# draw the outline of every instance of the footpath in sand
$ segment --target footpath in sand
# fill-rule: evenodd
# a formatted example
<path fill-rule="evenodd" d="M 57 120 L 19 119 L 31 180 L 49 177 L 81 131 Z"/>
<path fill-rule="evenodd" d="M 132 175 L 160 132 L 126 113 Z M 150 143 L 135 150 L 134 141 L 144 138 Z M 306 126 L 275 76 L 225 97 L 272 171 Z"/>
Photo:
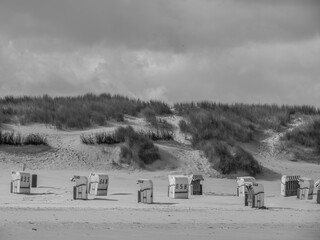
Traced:
<path fill-rule="evenodd" d="M 265 189 L 265 204 L 268 209 L 254 209 L 244 206 L 242 198 L 236 197 L 236 184 L 235 179 L 213 178 L 217 173 L 208 168 L 208 163 L 201 153 L 192 149 L 183 135 L 176 134 L 176 143 L 157 143 L 162 155 L 166 157 L 166 167 L 156 171 L 156 164 L 149 171 L 123 168 L 114 165 L 119 150 L 115 147 L 105 146 L 86 146 L 80 142 L 80 135 L 86 132 L 101 131 L 113 131 L 116 125 L 102 129 L 69 132 L 61 131 L 41 125 L 31 126 L 9 126 L 22 133 L 38 132 L 46 135 L 52 149 L 27 155 L 15 152 L 11 149 L 0 149 L 0 240 L 32 239 L 36 240 L 49 239 L 148 239 L 280 239 L 320 239 L 320 204 L 316 204 L 315 194 L 313 200 L 299 200 L 295 197 L 280 197 L 280 178 L 282 174 L 297 174 L 315 179 L 320 177 L 320 166 L 316 164 L 289 161 L 262 149 L 271 149 L 270 139 L 274 139 L 274 135 L 262 142 L 260 150 L 256 150 L 255 155 L 268 171 L 257 177 L 259 182 L 263 184 Z M 87 201 L 72 200 L 72 191 L 73 183 L 69 180 L 74 174 L 87 175 L 91 172 L 106 172 L 110 179 L 108 195 L 104 197 L 90 196 Z M 192 172 L 202 173 L 205 177 L 203 196 L 192 196 L 188 199 L 171 199 L 167 197 L 168 174 L 187 174 Z M 26 163 L 28 172 L 38 175 L 38 188 L 32 188 L 30 195 L 10 194 L 10 170 L 20 170 L 22 163 Z M 137 204 L 137 185 L 135 181 L 140 178 L 148 178 L 154 182 L 154 204 Z M 144 124 L 133 118 L 127 121 L 138 129 Z M 177 122 L 178 118 L 172 118 L 172 122 Z"/>

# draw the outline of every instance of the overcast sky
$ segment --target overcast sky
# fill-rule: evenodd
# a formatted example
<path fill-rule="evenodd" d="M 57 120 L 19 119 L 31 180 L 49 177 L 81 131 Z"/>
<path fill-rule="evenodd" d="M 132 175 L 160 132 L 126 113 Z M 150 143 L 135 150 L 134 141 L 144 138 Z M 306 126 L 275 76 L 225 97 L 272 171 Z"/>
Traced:
<path fill-rule="evenodd" d="M 320 107 L 320 0 L 0 0 L 0 96 L 11 95 L 77 95 L 89 92 L 98 93 L 105 92 L 147 99 L 156 99 L 172 102 L 207 100 L 228 103 L 240 102 L 251 103 L 308 104 Z"/>

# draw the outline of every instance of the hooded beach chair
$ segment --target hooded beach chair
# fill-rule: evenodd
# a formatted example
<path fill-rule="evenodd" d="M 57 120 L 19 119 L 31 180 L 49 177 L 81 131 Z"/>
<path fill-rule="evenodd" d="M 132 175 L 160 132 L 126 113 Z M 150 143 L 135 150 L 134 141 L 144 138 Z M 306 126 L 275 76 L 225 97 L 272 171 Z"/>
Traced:
<path fill-rule="evenodd" d="M 301 177 L 299 180 L 299 187 L 297 197 L 302 200 L 312 200 L 313 198 L 314 182 L 311 178 Z"/>
<path fill-rule="evenodd" d="M 91 194 L 97 196 L 107 196 L 108 189 L 109 179 L 108 175 L 104 173 L 90 173 L 88 181 L 89 181 L 89 194 Z"/>
<path fill-rule="evenodd" d="M 188 177 L 183 175 L 169 175 L 168 178 L 169 178 L 168 195 L 170 197 L 176 199 L 188 199 Z"/>
<path fill-rule="evenodd" d="M 149 204 L 153 203 L 153 184 L 152 180 L 146 179 L 139 179 L 138 181 L 137 179 L 137 184 L 139 184 L 140 190 L 138 190 L 138 203 L 140 202 L 144 203 L 148 203 Z"/>
<path fill-rule="evenodd" d="M 21 171 L 12 171 L 11 174 L 11 193 L 26 194 L 30 194 L 31 182 L 31 177 L 30 173 L 25 172 Z"/>
<path fill-rule="evenodd" d="M 188 175 L 189 185 L 189 189 L 190 195 L 201 195 L 203 194 L 203 190 L 202 186 L 201 181 L 204 181 L 204 179 L 202 175 L 197 175 L 193 174 L 189 176 Z"/>
<path fill-rule="evenodd" d="M 244 176 L 242 177 L 237 177 L 236 182 L 237 180 L 237 196 L 244 197 L 245 197 L 245 193 L 247 192 L 247 186 L 251 185 L 256 182 L 256 179 L 254 177 L 248 176 Z"/>
<path fill-rule="evenodd" d="M 253 208 L 260 208 L 264 207 L 264 188 L 262 184 L 256 183 L 251 184 L 253 185 L 247 185 L 246 187 L 248 191 L 246 192 L 247 196 L 245 196 L 245 206 L 249 206 Z"/>
<path fill-rule="evenodd" d="M 289 196 L 297 196 L 299 186 L 299 182 L 300 176 L 291 176 L 283 175 L 281 179 L 281 195 L 286 197 Z"/>
<path fill-rule="evenodd" d="M 83 200 L 87 200 L 88 198 L 88 188 L 87 190 L 88 184 L 88 178 L 84 176 L 80 176 L 76 175 L 70 179 L 71 181 L 76 183 L 76 184 L 73 188 L 73 199 L 76 200 L 80 199 Z"/>

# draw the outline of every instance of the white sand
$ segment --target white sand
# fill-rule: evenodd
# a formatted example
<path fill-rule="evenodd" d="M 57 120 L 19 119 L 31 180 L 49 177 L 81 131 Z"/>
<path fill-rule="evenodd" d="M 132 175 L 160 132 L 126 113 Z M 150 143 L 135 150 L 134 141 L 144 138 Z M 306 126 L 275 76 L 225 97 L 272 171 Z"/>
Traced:
<path fill-rule="evenodd" d="M 214 237 L 228 239 L 245 239 L 249 238 L 262 239 L 319 239 L 320 233 L 319 223 L 320 219 L 320 204 L 316 204 L 315 200 L 299 200 L 295 197 L 280 197 L 280 180 L 272 181 L 259 180 L 265 187 L 265 203 L 268 209 L 262 210 L 245 207 L 241 198 L 235 196 L 236 185 L 235 180 L 206 178 L 204 182 L 204 190 L 207 195 L 201 196 L 192 196 L 184 200 L 167 198 L 167 172 L 137 172 L 127 173 L 123 171 L 109 171 L 110 182 L 108 196 L 102 197 L 90 196 L 88 201 L 72 200 L 72 189 L 73 183 L 68 180 L 74 174 L 88 175 L 89 171 L 47 170 L 31 171 L 38 174 L 38 188 L 33 188 L 30 195 L 9 194 L 10 178 L 10 169 L 2 169 L 0 173 L 0 191 L 4 194 L 0 195 L 0 239 L 86 239 L 90 237 L 94 239 L 145 239 L 149 237 L 156 239 L 196 239 L 210 239 Z M 137 189 L 136 180 L 143 177 L 152 179 L 154 183 L 154 204 L 149 205 L 137 203 Z"/>

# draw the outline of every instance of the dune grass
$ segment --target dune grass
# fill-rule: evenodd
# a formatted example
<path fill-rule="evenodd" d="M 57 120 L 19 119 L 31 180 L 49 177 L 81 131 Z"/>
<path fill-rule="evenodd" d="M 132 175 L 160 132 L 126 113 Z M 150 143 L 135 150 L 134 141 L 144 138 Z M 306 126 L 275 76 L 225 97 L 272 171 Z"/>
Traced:
<path fill-rule="evenodd" d="M 159 116 L 173 113 L 168 104 L 158 101 L 142 101 L 138 99 L 131 99 L 118 95 L 103 94 L 97 95 L 89 93 L 82 96 L 70 97 L 51 97 L 47 95 L 40 97 L 18 97 L 8 96 L 0 99 L 0 124 L 12 121 L 19 122 L 23 124 L 32 123 L 40 123 L 51 124 L 60 129 L 83 129 L 98 125 L 102 126 L 111 120 L 124 121 L 125 114 L 136 116 L 143 116 L 153 129 L 149 131 L 137 132 L 130 128 L 119 128 L 113 133 L 102 133 L 81 135 L 81 141 L 85 144 L 122 144 L 123 159 L 137 159 L 142 165 L 159 157 L 152 141 L 173 139 L 173 127 Z M 267 129 L 271 129 L 275 131 L 280 131 L 285 128 L 292 119 L 292 115 L 299 114 L 314 116 L 320 116 L 320 110 L 312 106 L 285 106 L 258 104 L 226 104 L 203 101 L 204 102 L 178 103 L 174 104 L 174 112 L 186 119 L 179 122 L 180 131 L 192 136 L 191 144 L 194 148 L 203 150 L 214 168 L 225 174 L 239 170 L 244 170 L 253 175 L 261 172 L 261 168 L 255 159 L 250 154 L 240 147 L 238 143 L 255 141 L 255 135 Z M 285 135 L 281 140 L 315 149 L 320 154 L 320 147 L 319 132 L 320 126 L 319 121 L 316 121 Z M 37 144 L 46 144 L 46 139 L 33 134 L 28 137 L 23 137 L 17 133 L 9 133 L 1 132 L 0 144 L 20 145 Z"/>
<path fill-rule="evenodd" d="M 97 95 L 89 93 L 82 96 L 70 97 L 51 97 L 47 95 L 40 97 L 27 97 L 29 96 L 19 97 L 7 96 L 3 98 L 0 98 L 0 124 L 2 119 L 8 121 L 16 118 L 21 124 L 34 123 L 42 123 L 54 125 L 59 129 L 84 129 L 95 125 L 104 126 L 108 120 L 124 121 L 124 115 L 126 114 L 136 116 L 142 112 L 146 108 L 150 109 L 158 115 L 169 114 L 171 113 L 170 107 L 166 103 L 158 101 L 142 101 L 138 99 L 130 99 L 126 97 L 118 95 L 103 94 Z"/>
<path fill-rule="evenodd" d="M 23 146 L 21 145 L 42 145 L 47 146 L 48 144 L 46 137 L 43 136 L 39 134 L 34 134 L 32 133 L 25 136 L 23 136 L 19 133 L 17 133 L 13 131 L 1 131 L 0 129 L 0 145 Z"/>
<path fill-rule="evenodd" d="M 252 175 L 258 174 L 262 171 L 261 167 L 252 155 L 237 145 L 238 142 L 250 142 L 255 140 L 254 136 L 258 133 L 266 129 L 271 129 L 278 131 L 286 127 L 291 120 L 292 114 L 320 115 L 319 110 L 311 106 L 288 106 L 266 105 L 226 104 L 207 102 L 200 102 L 198 103 L 183 103 L 175 104 L 175 111 L 186 119 L 179 122 L 180 131 L 186 133 L 191 134 L 192 138 L 191 142 L 194 147 L 203 150 L 214 168 L 224 174 L 228 174 L 240 170 L 246 171 Z M 301 132 L 293 132 L 298 141 L 302 141 L 306 144 L 315 146 L 318 142 L 313 134 L 319 128 L 314 125 L 308 130 L 306 129 Z M 287 138 L 292 138 L 292 135 L 288 135 Z M 311 135 L 314 140 L 309 140 Z M 304 138 L 300 136 L 307 134 Z"/>
<path fill-rule="evenodd" d="M 242 170 L 253 176 L 262 172 L 262 167 L 255 159 L 251 154 L 239 146 L 231 146 L 227 143 L 223 141 L 218 141 L 213 140 L 209 141 L 204 141 L 200 148 L 202 150 L 203 150 L 209 161 L 212 165 L 212 167 L 216 169 L 223 174 L 228 174 L 235 173 L 239 170 Z"/>
<path fill-rule="evenodd" d="M 137 164 L 140 168 L 152 163 L 155 161 L 160 159 L 160 155 L 157 147 L 153 143 L 149 136 L 144 133 L 140 132 L 136 132 L 130 125 L 126 127 L 121 127 L 117 128 L 114 132 L 110 133 L 101 132 L 93 134 L 81 135 L 81 139 L 82 143 L 87 144 L 117 144 L 121 143 L 120 150 L 120 162 L 132 164 Z"/>
<path fill-rule="evenodd" d="M 108 145 L 117 144 L 123 142 L 125 142 L 127 138 L 131 138 L 131 135 L 138 135 L 142 138 L 145 138 L 154 141 L 168 141 L 173 140 L 173 132 L 163 129 L 152 129 L 146 130 L 136 131 L 131 127 L 133 129 L 128 129 L 128 127 L 119 127 L 116 131 L 112 132 L 99 132 L 92 134 L 93 133 L 85 134 L 81 134 L 80 136 L 81 142 L 88 145 L 99 144 L 110 144 Z"/>
<path fill-rule="evenodd" d="M 282 138 L 282 140 L 289 142 L 287 143 L 299 144 L 299 145 L 313 149 L 316 153 L 320 154 L 320 118 L 316 118 L 316 119 L 311 120 L 306 124 L 286 133 Z"/>

